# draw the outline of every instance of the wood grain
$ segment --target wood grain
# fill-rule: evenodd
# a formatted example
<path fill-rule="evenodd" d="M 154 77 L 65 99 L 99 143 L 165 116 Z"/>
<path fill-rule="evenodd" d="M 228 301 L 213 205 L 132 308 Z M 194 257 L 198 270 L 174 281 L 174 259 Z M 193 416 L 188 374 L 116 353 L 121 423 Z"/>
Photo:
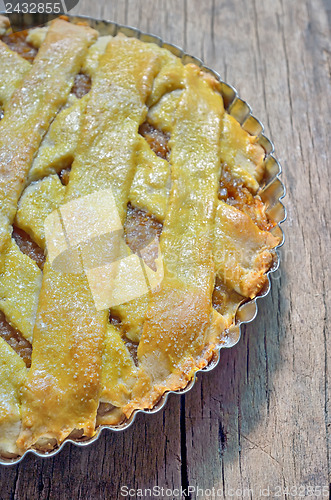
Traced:
<path fill-rule="evenodd" d="M 140 415 L 133 427 L 124 433 L 105 433 L 97 443 L 85 449 L 68 446 L 56 457 L 44 460 L 29 456 L 18 466 L 0 470 L 1 499 L 104 499 L 123 498 L 120 489 L 123 484 L 133 488 L 152 488 L 155 484 L 165 488 L 196 487 L 216 490 L 190 494 L 188 498 L 273 498 L 320 498 L 317 487 L 329 487 L 330 479 L 330 351 L 330 183 L 331 49 L 330 36 L 331 4 L 329 0 L 148 0 L 100 0 L 96 2 L 81 0 L 75 12 L 135 26 L 181 46 L 219 72 L 252 105 L 254 113 L 266 125 L 266 134 L 276 143 L 276 154 L 283 166 L 283 180 L 287 188 L 286 205 L 289 217 L 284 227 L 286 238 L 281 267 L 272 280 L 272 294 L 259 302 L 259 314 L 256 320 L 245 328 L 240 344 L 222 353 L 220 364 L 213 372 L 200 376 L 193 390 L 184 397 L 171 396 L 165 411 L 154 415 Z M 169 498 L 186 498 L 174 494 Z"/>

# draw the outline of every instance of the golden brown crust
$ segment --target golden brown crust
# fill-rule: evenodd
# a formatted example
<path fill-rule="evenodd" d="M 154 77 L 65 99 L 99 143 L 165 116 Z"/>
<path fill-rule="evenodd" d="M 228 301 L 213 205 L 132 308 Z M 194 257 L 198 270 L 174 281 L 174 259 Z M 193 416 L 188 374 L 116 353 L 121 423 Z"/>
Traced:
<path fill-rule="evenodd" d="M 214 279 L 214 269 L 210 236 L 213 230 L 213 220 L 216 212 L 219 168 L 219 149 L 223 108 L 221 97 L 213 91 L 208 80 L 201 75 L 199 69 L 190 65 L 185 68 L 185 87 L 174 120 L 174 124 L 170 141 L 172 167 L 171 172 L 172 187 L 169 198 L 169 203 L 160 242 L 164 268 L 164 278 L 159 288 L 154 291 L 146 316 L 141 340 L 138 349 L 138 355 L 141 369 L 146 371 L 146 382 L 139 393 L 140 381 L 134 391 L 136 403 L 143 406 L 147 400 L 154 399 L 150 394 L 156 386 L 168 385 L 168 378 L 172 379 L 171 384 L 176 385 L 176 381 L 181 375 L 175 376 L 177 366 L 191 359 L 189 372 L 191 377 L 198 366 L 194 361 L 200 356 L 205 344 L 206 333 L 209 326 L 212 307 L 211 296 Z"/>
<path fill-rule="evenodd" d="M 107 368 L 112 357 L 104 356 L 104 370 L 101 374 L 103 344 L 107 330 L 108 311 L 97 311 L 86 274 L 82 273 L 76 275 L 54 271 L 48 259 L 45 267 L 38 313 L 34 331 L 32 363 L 24 393 L 23 410 L 23 429 L 18 443 L 21 448 L 28 448 L 42 438 L 53 438 L 59 443 L 75 429 L 81 429 L 86 437 L 94 435 L 96 415 L 100 396 L 106 401 L 117 405 L 125 403 L 126 384 L 122 384 L 122 390 L 116 389 L 117 379 Z M 109 44 L 102 58 L 88 98 L 82 123 L 78 147 L 70 175 L 70 180 L 61 209 L 62 217 L 67 213 L 70 201 L 80 197 L 90 195 L 111 186 L 119 212 L 123 221 L 135 165 L 135 143 L 139 140 L 138 131 L 139 123 L 144 120 L 146 100 L 157 65 L 157 58 L 152 51 L 140 52 L 141 41 L 114 38 Z M 117 352 L 125 353 L 125 347 L 121 338 L 116 336 Z M 121 128 L 121 133 L 115 137 L 114 131 Z M 105 343 L 114 349 L 114 335 L 112 343 Z M 103 115 L 99 114 L 99 106 L 103 106 Z M 131 148 L 127 149 L 127 140 L 131 141 Z M 121 100 L 117 97 L 116 92 L 120 94 Z M 133 117 L 125 121 L 128 115 Z M 123 162 L 119 170 L 119 161 Z"/>
<path fill-rule="evenodd" d="M 29 63 L 20 57 L 17 53 L 12 51 L 7 45 L 0 40 L 0 104 L 5 109 L 6 105 L 21 82 L 25 74 L 29 71 L 31 67 Z"/>
<path fill-rule="evenodd" d="M 85 276 L 60 273 L 55 271 L 46 263 L 36 322 L 34 331 L 32 363 L 23 394 L 22 414 L 23 428 L 18 442 L 19 448 L 27 449 L 43 437 L 52 438 L 61 443 L 75 428 L 83 429 L 85 436 L 93 436 L 100 388 L 100 371 L 103 335 L 108 317 L 104 312 L 97 313 Z"/>
<path fill-rule="evenodd" d="M 20 453 L 33 446 L 46 452 L 67 438 L 93 437 L 99 425 L 118 426 L 139 409 L 153 408 L 166 391 L 186 388 L 196 372 L 210 362 L 218 346 L 226 344 L 228 329 L 233 327 L 238 306 L 261 291 L 274 258 L 273 249 L 280 241 L 269 232 L 274 224 L 268 219 L 265 205 L 258 196 L 264 169 L 264 149 L 223 108 L 219 81 L 192 64 L 186 66 L 167 50 L 124 36 L 96 38 L 96 33 L 87 26 L 77 26 L 60 19 L 28 36 L 39 51 L 32 65 L 0 42 L 0 104 L 5 110 L 0 125 L 0 307 L 9 322 L 32 343 L 32 365 L 28 373 L 10 346 L 0 343 L 0 356 L 8 356 L 20 365 L 20 374 L 13 388 L 0 372 L 0 404 L 11 390 L 15 419 L 3 418 L 3 429 L 7 429 L 10 440 L 0 453 Z M 46 249 L 47 259 L 44 268 L 37 266 L 33 255 L 11 239 L 13 218 L 17 227 L 26 232 L 41 256 Z M 123 289 L 142 289 L 131 299 L 109 303 L 109 292 L 122 275 L 129 283 L 120 283 Z M 117 227 L 112 238 L 100 232 L 114 209 Z M 131 257 L 140 270 L 140 281 L 129 273 L 124 262 Z M 56 239 L 50 241 L 50 220 L 56 229 Z M 84 92 L 77 92 L 78 79 L 85 82 Z M 116 241 L 122 241 L 113 255 L 109 250 Z M 11 67 L 15 70 L 7 80 L 3 75 Z M 104 209 L 111 192 L 113 204 Z M 96 215 L 99 208 L 104 215 L 99 221 Z M 115 265 L 108 261 L 110 255 L 115 258 Z M 73 267 L 62 268 L 64 262 Z"/>
<path fill-rule="evenodd" d="M 216 270 L 216 275 L 228 287 L 244 297 L 254 298 L 263 287 L 266 281 L 266 277 L 265 273 L 270 269 L 273 261 L 273 255 L 270 251 L 279 244 L 279 240 L 270 233 L 266 231 L 262 231 L 257 227 L 249 216 L 234 207 L 228 206 L 225 202 L 219 201 L 216 214 L 214 236 L 214 255 Z"/>

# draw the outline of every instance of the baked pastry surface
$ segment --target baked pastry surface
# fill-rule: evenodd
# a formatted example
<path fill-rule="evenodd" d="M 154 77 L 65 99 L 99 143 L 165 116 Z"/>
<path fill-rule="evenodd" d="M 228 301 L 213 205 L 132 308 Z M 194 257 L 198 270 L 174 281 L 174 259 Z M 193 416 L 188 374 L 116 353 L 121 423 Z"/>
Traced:
<path fill-rule="evenodd" d="M 92 437 L 98 425 L 117 425 L 129 418 L 135 410 L 152 408 L 166 391 L 184 388 L 198 370 L 208 365 L 217 347 L 226 342 L 229 329 L 235 322 L 239 305 L 257 296 L 264 288 L 279 240 L 272 232 L 275 223 L 267 217 L 267 207 L 258 195 L 263 184 L 265 152 L 256 137 L 249 135 L 224 109 L 219 81 L 193 64 L 185 65 L 168 50 L 125 36 L 101 36 L 88 26 L 57 19 L 47 27 L 10 35 L 6 21 L 0 19 L 0 256 L 0 454 L 15 457 L 32 447 L 50 450 L 69 436 Z"/>

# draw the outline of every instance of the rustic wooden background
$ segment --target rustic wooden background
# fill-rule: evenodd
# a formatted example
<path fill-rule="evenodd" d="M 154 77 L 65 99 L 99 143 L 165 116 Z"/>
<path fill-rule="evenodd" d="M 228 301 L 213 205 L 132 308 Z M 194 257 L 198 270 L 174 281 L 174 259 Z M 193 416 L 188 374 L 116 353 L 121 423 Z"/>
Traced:
<path fill-rule="evenodd" d="M 201 58 L 238 89 L 240 95 L 250 103 L 255 114 L 266 125 L 266 134 L 276 143 L 276 153 L 283 166 L 283 180 L 287 187 L 286 205 L 289 216 L 284 227 L 286 238 L 281 268 L 272 281 L 272 294 L 260 302 L 258 319 L 244 329 L 240 344 L 222 353 L 220 364 L 212 373 L 201 375 L 194 389 L 184 397 L 171 396 L 165 410 L 155 415 L 138 417 L 134 426 L 124 433 L 103 435 L 97 443 L 85 449 L 68 446 L 56 457 L 44 460 L 29 456 L 18 466 L 0 469 L 1 499 L 121 499 L 121 486 L 144 489 L 157 485 L 165 488 L 198 487 L 207 491 L 191 494 L 189 498 L 252 498 L 323 498 L 318 489 L 327 497 L 330 480 L 330 372 L 330 342 L 329 328 L 330 300 L 330 142 L 331 90 L 330 85 L 331 51 L 330 34 L 331 2 L 327 0 L 81 0 L 75 12 L 139 27 L 185 48 L 188 52 Z M 219 497 L 208 492 L 213 487 L 219 490 Z M 167 498 L 185 498 L 174 493 Z M 132 498 L 141 498 L 138 491 Z"/>

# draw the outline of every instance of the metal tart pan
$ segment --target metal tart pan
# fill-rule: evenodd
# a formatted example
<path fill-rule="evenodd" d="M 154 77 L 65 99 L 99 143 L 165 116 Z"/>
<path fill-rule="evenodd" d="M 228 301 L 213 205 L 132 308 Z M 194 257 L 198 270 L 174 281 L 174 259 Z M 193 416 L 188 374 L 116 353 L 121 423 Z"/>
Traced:
<path fill-rule="evenodd" d="M 167 49 L 182 60 L 184 64 L 193 63 L 214 76 L 220 83 L 225 110 L 241 124 L 242 128 L 251 134 L 258 137 L 258 143 L 265 149 L 265 173 L 263 186 L 259 194 L 268 207 L 267 212 L 276 223 L 271 233 L 280 238 L 280 242 L 274 251 L 275 256 L 273 265 L 267 274 L 268 280 L 267 286 L 262 290 L 256 298 L 242 304 L 237 311 L 235 323 L 228 332 L 226 343 L 218 347 L 211 362 L 204 369 L 197 371 L 193 378 L 183 390 L 169 391 L 164 394 L 152 410 L 137 410 L 124 422 L 116 426 L 103 425 L 97 428 L 95 435 L 89 439 L 76 439 L 68 438 L 57 448 L 47 453 L 32 449 L 27 450 L 22 456 L 12 459 L 0 458 L 0 465 L 15 465 L 19 463 L 29 454 L 43 458 L 57 455 L 67 442 L 82 447 L 87 446 L 99 439 L 105 428 L 115 432 L 123 431 L 133 424 L 138 413 L 154 413 L 163 409 L 170 393 L 182 395 L 193 388 L 198 373 L 212 371 L 219 362 L 221 349 L 233 347 L 240 340 L 241 332 L 241 326 L 254 320 L 258 311 L 258 300 L 270 293 L 271 284 L 270 277 L 279 268 L 280 260 L 279 249 L 284 243 L 284 235 L 280 225 L 286 218 L 286 210 L 281 200 L 285 197 L 285 188 L 279 177 L 281 173 L 281 167 L 274 155 L 274 145 L 264 134 L 264 128 L 261 122 L 253 116 L 251 108 L 245 101 L 240 98 L 235 88 L 222 80 L 220 75 L 205 65 L 199 58 L 193 57 L 177 46 L 166 42 L 156 35 L 145 33 L 133 27 L 121 25 L 109 21 L 99 20 L 84 16 L 68 16 L 72 22 L 86 22 L 102 35 L 114 35 L 121 33 L 129 37 L 134 37 L 144 42 L 154 43 L 159 46 Z M 14 31 L 43 25 L 58 16 L 43 14 L 9 14 L 9 18 Z"/>

